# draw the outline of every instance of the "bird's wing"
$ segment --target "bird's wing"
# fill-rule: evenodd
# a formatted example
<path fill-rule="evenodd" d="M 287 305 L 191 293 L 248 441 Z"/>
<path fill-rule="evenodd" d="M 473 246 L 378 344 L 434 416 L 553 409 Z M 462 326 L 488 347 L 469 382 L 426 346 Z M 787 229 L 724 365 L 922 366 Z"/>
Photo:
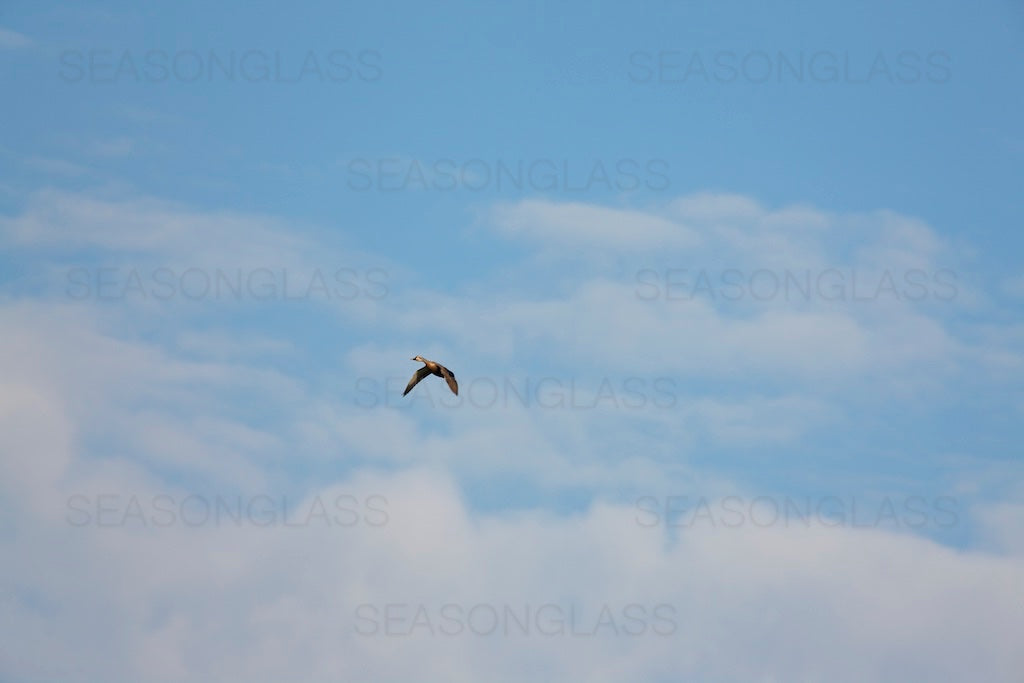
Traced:
<path fill-rule="evenodd" d="M 413 388 L 420 381 L 426 376 L 430 374 L 430 371 L 428 367 L 424 365 L 415 372 L 404 391 L 403 396 L 407 395 Z"/>
<path fill-rule="evenodd" d="M 438 366 L 443 376 L 449 387 L 455 395 L 458 395 L 458 385 L 453 373 L 444 366 Z"/>

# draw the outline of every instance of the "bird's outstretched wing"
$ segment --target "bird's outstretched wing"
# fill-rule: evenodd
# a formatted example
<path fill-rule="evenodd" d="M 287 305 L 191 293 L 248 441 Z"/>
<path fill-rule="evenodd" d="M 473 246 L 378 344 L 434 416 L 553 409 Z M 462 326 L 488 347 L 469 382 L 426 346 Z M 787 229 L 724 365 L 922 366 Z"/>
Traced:
<path fill-rule="evenodd" d="M 456 395 L 458 395 L 458 385 L 453 373 L 444 366 L 438 366 L 444 378 L 452 392 Z"/>
<path fill-rule="evenodd" d="M 428 375 L 431 374 L 429 368 L 425 365 L 415 372 L 404 391 L 403 396 L 407 395 L 412 390 L 415 385 Z"/>

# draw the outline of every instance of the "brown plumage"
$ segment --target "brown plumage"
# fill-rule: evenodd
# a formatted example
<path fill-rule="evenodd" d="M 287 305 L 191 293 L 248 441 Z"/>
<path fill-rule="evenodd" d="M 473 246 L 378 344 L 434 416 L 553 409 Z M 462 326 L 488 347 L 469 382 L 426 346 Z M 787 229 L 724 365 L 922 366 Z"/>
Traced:
<path fill-rule="evenodd" d="M 411 360 L 425 363 L 424 367 L 418 369 L 409 382 L 402 396 L 407 395 L 425 376 L 432 374 L 444 378 L 452 392 L 458 396 L 458 386 L 454 374 L 444 366 L 433 361 L 425 359 L 418 355 Z"/>

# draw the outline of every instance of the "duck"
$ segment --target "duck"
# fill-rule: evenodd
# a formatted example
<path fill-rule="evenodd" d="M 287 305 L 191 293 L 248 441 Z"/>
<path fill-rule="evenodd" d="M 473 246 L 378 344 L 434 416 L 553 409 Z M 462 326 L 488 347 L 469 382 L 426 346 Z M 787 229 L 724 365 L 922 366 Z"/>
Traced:
<path fill-rule="evenodd" d="M 417 370 L 410 380 L 402 396 L 407 395 L 425 376 L 432 374 L 444 378 L 448 386 L 455 395 L 458 395 L 458 385 L 454 375 L 449 369 L 437 362 L 426 359 L 419 355 L 417 355 L 410 360 L 424 363 L 423 367 Z"/>

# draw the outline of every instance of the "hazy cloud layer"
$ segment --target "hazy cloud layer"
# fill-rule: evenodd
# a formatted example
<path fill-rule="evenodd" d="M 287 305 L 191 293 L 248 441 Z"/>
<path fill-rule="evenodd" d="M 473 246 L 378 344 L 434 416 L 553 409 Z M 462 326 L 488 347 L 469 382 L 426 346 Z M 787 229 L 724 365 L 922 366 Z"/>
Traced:
<path fill-rule="evenodd" d="M 716 252 L 723 267 L 847 267 L 879 262 L 931 272 L 944 263 L 945 246 L 924 223 L 885 212 L 843 217 L 805 206 L 771 211 L 742 196 L 695 194 L 653 211 L 537 201 L 495 208 L 495 228 L 542 251 L 551 244 L 618 249 L 625 243 L 672 244 L 656 261 L 634 256 L 618 271 L 598 252 L 574 285 L 542 297 L 508 292 L 485 278 L 460 297 L 393 277 L 380 298 L 217 301 L 217 316 L 179 295 L 155 302 L 123 289 L 118 297 L 76 296 L 66 271 L 114 262 L 121 268 L 223 264 L 307 272 L 327 255 L 347 253 L 310 230 L 297 237 L 277 218 L 201 211 L 140 197 L 102 198 L 48 191 L 0 223 L 5 244 L 39 258 L 46 288 L 6 296 L 0 305 L 0 438 L 4 523 L 3 674 L 14 679 L 106 680 L 313 679 L 519 680 L 544 676 L 593 680 L 1012 680 L 1024 666 L 1015 635 L 1023 630 L 1020 491 L 975 507 L 973 490 L 933 491 L 911 509 L 898 482 L 875 482 L 864 493 L 825 472 L 804 518 L 779 517 L 779 495 L 706 462 L 736 449 L 798 449 L 831 429 L 841 438 L 857 431 L 856 410 L 887 394 L 941 402 L 948 382 L 962 377 L 1000 391 L 1020 378 L 1022 337 L 1014 325 L 964 323 L 959 312 L 975 304 L 956 301 L 730 301 L 700 293 L 678 301 L 666 295 L 671 259 Z M 399 402 L 415 353 L 458 360 L 459 398 L 427 383 Z M 343 320 L 343 339 L 322 350 L 303 325 L 311 318 Z M 935 528 L 973 530 L 975 540 L 955 550 L 928 537 Z M 522 486 L 522 498 L 489 499 L 496 479 Z M 549 264 L 529 256 L 513 268 L 540 278 Z M 383 259 L 360 253 L 352 264 L 385 263 Z M 253 325 L 251 314 L 291 322 Z M 93 250 L 68 260 L 67 244 Z"/>

